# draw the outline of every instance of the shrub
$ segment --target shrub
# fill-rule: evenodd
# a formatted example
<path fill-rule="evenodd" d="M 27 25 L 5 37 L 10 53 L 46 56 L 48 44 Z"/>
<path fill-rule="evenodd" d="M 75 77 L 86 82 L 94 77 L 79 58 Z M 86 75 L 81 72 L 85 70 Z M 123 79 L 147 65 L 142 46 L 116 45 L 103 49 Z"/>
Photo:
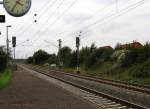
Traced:
<path fill-rule="evenodd" d="M 7 61 L 6 54 L 2 51 L 0 51 L 0 72 L 4 71 L 7 65 Z"/>
<path fill-rule="evenodd" d="M 29 57 L 26 61 L 27 64 L 33 64 L 33 57 Z"/>
<path fill-rule="evenodd" d="M 133 77 L 138 78 L 149 78 L 150 76 L 150 63 L 148 62 L 146 63 L 145 63 L 142 65 L 138 66 L 134 72 L 132 74 Z"/>
<path fill-rule="evenodd" d="M 138 55 L 138 49 L 133 49 L 135 48 L 132 49 L 128 52 L 126 53 L 124 59 L 120 60 L 122 61 L 121 64 L 122 67 L 128 67 L 135 63 L 137 61 Z"/>
<path fill-rule="evenodd" d="M 88 58 L 86 62 L 86 67 L 90 67 L 96 65 L 98 62 L 100 64 L 109 60 L 113 52 L 113 50 L 111 49 L 99 48 L 101 49 L 95 49 L 97 50 L 93 51 L 93 53 L 91 53 L 91 54 Z"/>

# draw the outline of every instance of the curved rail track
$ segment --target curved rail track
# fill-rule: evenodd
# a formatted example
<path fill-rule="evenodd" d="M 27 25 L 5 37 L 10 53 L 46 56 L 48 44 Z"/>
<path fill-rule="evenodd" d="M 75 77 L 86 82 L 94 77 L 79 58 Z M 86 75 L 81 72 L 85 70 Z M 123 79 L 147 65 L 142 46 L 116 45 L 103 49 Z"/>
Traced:
<path fill-rule="evenodd" d="M 124 88 L 130 90 L 131 90 L 142 93 L 146 94 L 150 96 L 150 86 L 146 86 L 137 84 L 133 84 L 125 82 L 119 81 L 111 80 L 100 78 L 95 78 L 90 76 L 77 74 L 73 73 L 67 73 L 63 71 L 58 70 L 54 70 L 44 69 L 43 67 L 37 66 L 36 67 L 36 68 L 40 68 L 41 71 L 41 69 L 44 70 L 48 70 L 55 73 L 58 73 L 71 76 L 84 79 L 97 82 L 105 84 L 114 86 Z M 32 68 L 34 68 L 33 65 Z"/>
<path fill-rule="evenodd" d="M 118 98 L 111 95 L 107 94 L 101 92 L 90 88 L 82 85 L 83 84 L 79 84 L 69 81 L 68 81 L 55 75 L 50 74 L 52 73 L 47 73 L 47 70 L 43 70 L 42 68 L 42 71 L 40 67 L 40 69 L 36 67 L 36 68 L 32 66 L 32 67 L 33 68 L 29 67 L 33 70 L 37 72 L 47 76 L 63 82 L 76 87 L 91 93 L 95 95 L 100 96 L 98 97 L 102 99 L 97 100 L 101 102 L 101 107 L 104 109 L 150 109 L 148 108 L 143 106 L 127 101 L 123 99 Z M 51 71 L 57 73 L 62 73 L 66 75 L 73 76 L 79 78 L 86 79 L 92 81 L 101 82 L 103 81 L 94 78 L 79 76 L 81 75 L 70 74 L 58 71 Z M 123 86 L 115 85 L 115 86 L 119 87 L 128 88 L 131 90 L 141 91 L 141 92 L 146 93 L 147 93 L 147 91 L 145 92 L 144 89 L 142 90 L 138 88 L 138 90 L 136 88 L 138 87 L 130 88 L 129 87 L 125 85 Z M 106 84 L 114 85 L 114 84 L 106 83 L 108 82 L 102 82 Z M 95 98 L 91 98 L 94 99 L 95 101 Z"/>

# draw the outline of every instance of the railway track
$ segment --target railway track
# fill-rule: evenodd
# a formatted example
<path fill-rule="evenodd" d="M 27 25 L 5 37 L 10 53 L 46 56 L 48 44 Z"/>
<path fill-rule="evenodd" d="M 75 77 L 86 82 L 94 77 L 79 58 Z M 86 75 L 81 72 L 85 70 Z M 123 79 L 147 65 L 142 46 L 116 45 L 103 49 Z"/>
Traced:
<path fill-rule="evenodd" d="M 120 81 L 108 80 L 109 79 L 98 78 L 94 78 L 90 76 L 88 76 L 76 74 L 67 73 L 62 71 L 56 70 L 50 70 L 52 72 L 62 74 L 71 76 L 79 78 L 86 79 L 88 80 L 97 82 L 105 84 L 114 86 L 123 88 L 137 92 L 145 94 L 148 96 L 150 96 L 150 87 L 148 86 L 141 85 L 137 84 L 133 84 Z M 50 69 L 44 69 L 43 67 L 37 66 L 35 66 L 43 70 L 48 70 Z M 33 65 L 32 67 L 34 68 Z"/>
<path fill-rule="evenodd" d="M 31 69 L 38 72 L 39 73 L 40 73 L 47 76 L 63 82 L 65 83 L 73 86 L 83 90 L 87 92 L 87 94 L 82 94 L 85 96 L 81 96 L 84 98 L 89 100 L 90 98 L 90 101 L 94 103 L 99 104 L 101 108 L 106 109 L 150 109 L 148 108 L 134 103 L 118 98 L 111 95 L 107 94 L 101 92 L 90 88 L 82 85 L 83 84 L 79 84 L 69 81 L 68 81 L 63 78 L 61 78 L 56 75 L 50 74 L 52 73 L 47 73 L 47 71 L 46 70 L 36 69 L 32 67 Z M 82 77 L 78 75 L 68 74 L 65 73 L 65 75 L 74 76 L 74 77 L 87 79 L 91 81 L 94 81 L 88 78 L 90 77 Z M 55 73 L 60 73 L 60 71 L 55 71 Z"/>

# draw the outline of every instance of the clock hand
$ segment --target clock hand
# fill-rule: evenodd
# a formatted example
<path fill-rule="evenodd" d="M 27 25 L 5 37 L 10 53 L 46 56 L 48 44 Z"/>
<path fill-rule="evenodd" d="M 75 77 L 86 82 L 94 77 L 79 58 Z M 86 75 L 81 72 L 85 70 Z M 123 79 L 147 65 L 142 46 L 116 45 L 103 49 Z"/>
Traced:
<path fill-rule="evenodd" d="M 18 1 L 16 1 L 16 3 L 22 6 L 24 5 Z"/>
<path fill-rule="evenodd" d="M 17 5 L 17 2 L 16 2 L 11 11 L 15 11 L 14 10 Z"/>
<path fill-rule="evenodd" d="M 11 11 L 15 11 L 14 10 L 18 3 L 19 4 L 18 2 L 21 0 L 17 0 Z"/>

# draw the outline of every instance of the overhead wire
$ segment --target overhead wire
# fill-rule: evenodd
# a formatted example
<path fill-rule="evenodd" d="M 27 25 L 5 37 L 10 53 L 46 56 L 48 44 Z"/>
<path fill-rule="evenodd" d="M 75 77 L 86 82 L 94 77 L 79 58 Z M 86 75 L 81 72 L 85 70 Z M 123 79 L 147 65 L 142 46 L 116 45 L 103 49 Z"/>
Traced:
<path fill-rule="evenodd" d="M 95 12 L 91 17 L 86 20 L 86 21 L 88 21 L 93 18 L 93 17 L 98 16 L 94 14 L 97 14 L 99 12 L 99 13 L 105 10 L 105 9 L 108 9 L 107 5 L 109 5 L 113 3 L 111 0 L 109 3 L 102 8 L 100 8 L 98 11 Z M 80 24 L 81 22 L 77 23 Z M 75 33 L 74 34 L 71 34 L 71 35 L 74 35 Z M 35 34 L 36 35 L 38 32 Z M 50 19 L 48 18 L 48 20 Z M 51 16 L 50 17 L 51 17 Z M 46 22 L 47 22 L 47 21 Z M 63 33 L 64 33 L 64 32 Z M 69 34 L 70 35 L 70 34 Z"/>
<path fill-rule="evenodd" d="M 44 8 L 46 10 L 42 11 L 44 9 L 43 8 L 38 10 L 40 11 L 38 12 L 42 12 L 41 13 L 40 13 L 38 18 L 35 19 L 37 19 L 42 18 L 40 17 L 44 14 L 43 13 L 47 12 L 51 7 L 52 9 L 53 4 L 54 6 L 55 4 L 57 1 L 58 0 L 54 0 L 51 4 L 49 4 L 51 1 L 48 1 L 45 3 L 50 5 L 47 6 L 49 7 L 45 8 Z M 19 36 L 20 35 L 23 36 L 27 31 L 28 30 L 34 25 L 32 24 L 35 24 L 34 20 L 33 22 L 28 25 L 22 32 L 19 32 L 21 33 L 17 35 Z M 46 5 L 44 3 L 43 7 Z"/>
<path fill-rule="evenodd" d="M 70 6 L 64 11 L 63 12 L 55 21 L 48 25 L 54 25 L 54 23 L 55 23 L 68 12 L 71 8 L 72 6 L 73 8 L 73 5 L 79 0 L 74 0 L 74 2 L 70 4 Z M 34 43 L 38 40 L 40 40 L 38 39 L 42 36 L 38 35 L 36 39 L 33 41 Z M 46 32 L 49 28 L 47 27 L 44 31 Z"/>
<path fill-rule="evenodd" d="M 100 8 L 99 10 L 94 13 L 94 14 L 92 14 L 92 16 L 87 19 L 86 20 L 84 23 L 89 21 L 95 17 L 98 16 L 98 14 L 99 14 L 107 9 L 111 8 L 107 6 L 107 5 L 111 5 L 112 3 L 114 3 L 114 2 L 111 1 L 106 5 L 103 8 Z M 69 42 L 71 39 L 74 38 L 74 35 L 76 35 L 81 29 L 76 29 L 76 32 L 73 33 L 70 33 L 70 34 L 66 35 L 66 38 L 67 36 L 72 36 L 72 38 L 68 40 Z M 118 7 L 118 0 L 115 0 L 115 7 L 117 12 Z M 114 10 L 113 9 L 110 10 L 110 12 L 106 14 L 107 15 L 107 14 L 111 14 Z M 80 22 L 76 24 L 83 24 L 83 22 Z M 128 1 L 129 2 L 130 0 Z M 64 41 L 67 42 L 67 41 Z M 112 8 L 112 7 L 111 7 Z M 105 17 L 105 16 L 104 17 Z"/>
<path fill-rule="evenodd" d="M 111 17 L 111 16 L 114 18 L 118 17 L 125 14 L 130 11 L 137 8 L 138 7 L 150 1 L 148 0 L 142 0 L 138 2 L 129 6 L 128 7 L 123 9 L 116 13 L 109 16 L 107 17 Z M 99 24 L 100 20 L 97 21 L 87 26 L 88 27 L 83 29 L 86 29 L 91 28 L 93 26 Z M 83 34 L 87 33 L 89 30 L 84 32 L 83 33 Z M 114 15 L 115 17 L 113 17 Z M 110 21 L 110 20 L 109 19 L 109 21 Z M 107 23 L 108 23 L 108 22 L 107 21 Z M 83 36 L 83 38 L 84 38 L 84 37 Z"/>
<path fill-rule="evenodd" d="M 82 34 L 83 34 L 87 33 L 91 31 L 91 29 L 88 30 L 84 32 L 84 30 L 85 30 L 92 27 L 92 26 L 97 25 L 99 25 L 97 24 L 101 25 L 107 23 L 108 23 L 108 19 L 110 19 L 109 21 L 113 20 L 111 19 L 109 18 L 114 17 L 115 18 L 120 16 L 130 11 L 130 8 L 133 8 L 134 9 L 142 5 L 143 3 L 144 5 L 146 1 L 150 1 L 148 0 L 140 0 L 140 1 L 133 4 L 119 11 L 118 11 L 115 13 L 101 19 L 100 19 L 93 23 L 79 30 L 83 32 Z M 70 42 L 71 38 L 70 40 L 64 41 L 66 42 Z M 84 37 L 88 37 L 86 36 L 84 36 Z M 101 23 L 102 21 L 103 23 Z M 102 24 L 98 24 L 100 23 Z M 83 39 L 83 35 L 82 37 Z"/>
<path fill-rule="evenodd" d="M 138 2 L 127 7 L 128 7 L 117 12 L 118 12 L 109 16 L 106 18 L 102 20 L 105 21 L 104 23 L 108 23 L 108 20 L 107 19 L 109 19 L 109 21 L 113 20 L 114 18 L 119 17 L 135 9 L 138 7 L 148 2 L 150 2 L 150 0 L 142 0 Z M 93 26 L 99 24 L 99 22 L 101 22 L 100 20 L 97 21 L 89 26 L 87 27 L 87 29 Z M 87 31 L 83 32 L 83 34 L 89 32 L 91 29 L 87 30 Z M 113 18 L 112 18 L 113 17 Z M 106 20 L 106 21 L 105 20 Z M 103 24 L 103 23 L 102 23 Z M 83 31 L 83 30 L 82 30 Z"/>
<path fill-rule="evenodd" d="M 54 11 L 54 12 L 49 15 L 47 19 L 44 23 L 47 23 L 50 19 L 50 17 L 54 16 L 54 15 L 58 9 L 62 6 L 65 0 L 61 0 L 63 1 L 61 2 L 60 3 Z M 34 35 L 38 34 L 39 31 L 38 31 L 31 36 L 36 36 Z M 32 37 L 32 39 L 33 39 L 33 38 Z"/>
<path fill-rule="evenodd" d="M 59 20 L 64 14 L 65 16 L 65 12 L 66 13 L 72 8 L 70 7 L 74 7 L 72 6 L 79 0 L 74 0 L 73 4 L 72 2 L 71 5 L 64 11 L 63 12 L 59 17 L 59 18 L 56 19 Z M 37 41 L 38 40 L 40 39 L 38 38 L 42 36 L 38 36 L 33 42 L 34 42 L 34 45 Z M 30 38 L 30 40 L 31 40 L 31 39 Z"/>

